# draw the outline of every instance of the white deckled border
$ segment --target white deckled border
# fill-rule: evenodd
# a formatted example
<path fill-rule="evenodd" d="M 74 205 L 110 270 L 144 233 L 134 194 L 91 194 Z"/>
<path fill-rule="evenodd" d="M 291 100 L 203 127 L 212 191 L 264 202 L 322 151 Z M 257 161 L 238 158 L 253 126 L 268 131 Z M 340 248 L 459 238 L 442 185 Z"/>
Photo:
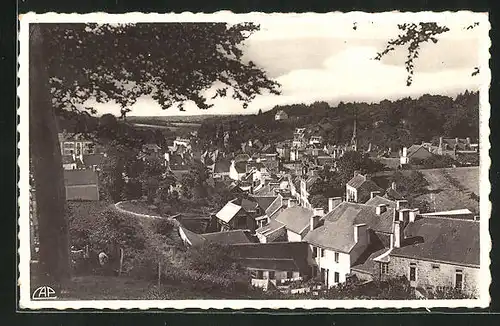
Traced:
<path fill-rule="evenodd" d="M 228 11 L 221 11 L 216 13 L 196 13 L 186 12 L 178 14 L 137 13 L 117 14 L 96 13 L 84 14 L 65 14 L 51 13 L 41 14 L 29 13 L 20 15 L 20 39 L 19 70 L 20 84 L 18 88 L 19 104 L 18 113 L 20 117 L 18 128 L 20 135 L 18 144 L 19 150 L 18 162 L 20 171 L 19 182 L 19 251 L 19 265 L 20 307 L 31 309 L 51 308 L 56 309 L 79 309 L 83 308 L 106 309 L 148 309 L 152 308 L 167 309 L 184 309 L 188 308 L 211 309 L 221 309 L 225 308 L 240 309 L 246 308 L 259 309 L 267 308 L 272 309 L 286 308 L 290 309 L 337 308 L 431 308 L 486 307 L 490 304 L 489 288 L 491 280 L 490 263 L 491 238 L 489 232 L 489 220 L 491 213 L 489 172 L 491 161 L 489 155 L 490 144 L 489 137 L 489 120 L 490 116 L 489 91 L 491 76 L 489 65 L 491 42 L 488 35 L 490 28 L 487 13 L 475 13 L 466 11 L 454 12 L 449 11 L 440 13 L 430 12 L 405 13 L 399 12 L 374 13 L 352 12 L 347 13 L 335 12 L 323 14 L 309 13 L 282 13 L 266 14 L 262 13 L 234 14 Z M 235 23 L 252 21 L 258 23 L 269 22 L 278 23 L 284 21 L 325 23 L 333 19 L 346 25 L 346 30 L 351 29 L 353 21 L 391 22 L 395 23 L 429 21 L 446 24 L 456 22 L 479 22 L 482 37 L 479 49 L 480 59 L 480 75 L 476 78 L 481 78 L 480 97 L 480 234 L 481 257 L 480 278 L 481 282 L 479 299 L 475 300 L 277 300 L 145 300 L 59 301 L 31 301 L 30 289 L 29 192 L 29 142 L 29 97 L 28 62 L 29 42 L 28 27 L 30 23 L 82 23 L 86 22 L 105 23 L 162 22 L 222 22 Z M 342 29 L 335 32 L 342 34 Z"/>

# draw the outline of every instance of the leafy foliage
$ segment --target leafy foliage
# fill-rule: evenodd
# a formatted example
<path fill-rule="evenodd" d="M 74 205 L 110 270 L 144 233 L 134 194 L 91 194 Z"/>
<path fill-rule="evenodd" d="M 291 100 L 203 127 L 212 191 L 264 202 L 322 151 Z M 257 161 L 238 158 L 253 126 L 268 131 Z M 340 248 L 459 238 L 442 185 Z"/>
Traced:
<path fill-rule="evenodd" d="M 45 47 L 49 72 L 51 76 L 52 94 L 58 107 L 77 110 L 77 105 L 92 97 L 101 102 L 114 100 L 121 105 L 123 117 L 130 111 L 130 107 L 141 95 L 151 95 L 164 109 L 176 104 L 182 111 L 184 102 L 190 100 L 195 102 L 199 108 L 204 109 L 211 107 L 202 93 L 216 82 L 221 83 L 212 98 L 229 95 L 246 103 L 263 90 L 267 88 L 271 93 L 278 94 L 278 84 L 268 79 L 263 72 L 252 62 L 243 62 L 240 44 L 259 27 L 251 23 L 238 24 L 230 26 L 223 23 L 171 23 L 167 24 L 147 23 L 137 24 L 104 25 L 92 24 L 43 24 L 44 33 L 49 36 Z"/>

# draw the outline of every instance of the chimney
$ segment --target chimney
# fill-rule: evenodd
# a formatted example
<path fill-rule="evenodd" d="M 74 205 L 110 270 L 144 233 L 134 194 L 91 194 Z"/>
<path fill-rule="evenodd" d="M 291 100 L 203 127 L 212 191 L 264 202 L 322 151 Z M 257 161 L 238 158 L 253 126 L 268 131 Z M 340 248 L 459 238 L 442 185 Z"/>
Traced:
<path fill-rule="evenodd" d="M 314 208 L 313 211 L 313 215 L 322 217 L 323 215 L 324 217 L 324 209 L 322 208 Z"/>
<path fill-rule="evenodd" d="M 440 149 L 444 149 L 443 146 L 443 137 L 441 137 L 443 136 L 439 137 L 439 147 Z"/>
<path fill-rule="evenodd" d="M 455 144 L 457 144 L 457 146 L 459 142 L 459 138 L 457 136 L 455 139 Z"/>
<path fill-rule="evenodd" d="M 357 224 L 353 226 L 354 236 L 354 242 L 357 243 L 360 241 L 366 243 L 367 241 L 366 236 L 367 226 L 364 222 L 363 224 Z"/>
<path fill-rule="evenodd" d="M 342 203 L 342 197 L 333 197 L 328 199 L 328 212 L 330 212 L 341 203 Z"/>
<path fill-rule="evenodd" d="M 419 209 L 417 208 L 413 209 L 412 208 L 409 212 L 409 221 L 410 223 L 415 222 L 416 218 L 419 213 Z"/>
<path fill-rule="evenodd" d="M 389 205 L 385 204 L 380 204 L 376 206 L 376 214 L 379 215 L 380 215 L 387 211 L 387 206 Z"/>
<path fill-rule="evenodd" d="M 398 210 L 398 211 L 404 208 L 406 208 L 408 203 L 407 200 L 396 200 L 396 210 Z"/>
<path fill-rule="evenodd" d="M 407 157 L 407 147 L 403 147 L 402 151 L 402 155 L 403 157 Z"/>
<path fill-rule="evenodd" d="M 311 231 L 318 227 L 319 221 L 321 217 L 316 215 L 312 215 L 314 216 L 311 216 L 310 221 L 310 231 Z"/>
<path fill-rule="evenodd" d="M 353 176 L 354 177 L 356 177 L 359 173 L 360 175 L 360 171 L 359 170 L 355 170 Z"/>
<path fill-rule="evenodd" d="M 373 191 L 371 192 L 370 193 L 370 199 L 373 199 L 375 196 L 380 195 L 380 191 Z"/>
<path fill-rule="evenodd" d="M 396 182 L 393 181 L 391 184 L 391 188 L 394 190 L 398 190 L 396 188 Z"/>
<path fill-rule="evenodd" d="M 288 201 L 287 205 L 289 209 L 290 208 L 295 206 L 295 200 L 291 198 L 289 198 Z"/>
<path fill-rule="evenodd" d="M 398 220 L 394 221 L 394 247 L 396 248 L 400 248 L 401 246 L 401 242 L 403 239 L 403 228 L 401 224 L 401 221 L 396 221 Z"/>
<path fill-rule="evenodd" d="M 471 140 L 470 137 L 466 137 L 466 144 L 469 145 L 471 144 Z"/>

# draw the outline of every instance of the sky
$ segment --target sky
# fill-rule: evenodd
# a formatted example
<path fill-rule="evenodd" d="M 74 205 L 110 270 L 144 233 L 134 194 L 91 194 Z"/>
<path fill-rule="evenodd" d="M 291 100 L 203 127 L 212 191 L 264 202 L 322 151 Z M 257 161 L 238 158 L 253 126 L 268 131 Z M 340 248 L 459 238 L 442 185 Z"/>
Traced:
<path fill-rule="evenodd" d="M 153 99 L 146 97 L 141 98 L 132 106 L 130 115 L 139 116 L 195 115 L 204 114 L 240 114 L 255 113 L 260 109 L 265 111 L 277 105 L 304 103 L 308 104 L 318 101 L 326 101 L 334 105 L 340 101 L 355 101 L 378 102 L 385 99 L 393 100 L 408 96 L 417 97 L 423 94 L 437 94 L 454 96 L 466 90 L 479 90 L 481 78 L 470 76 L 476 66 L 480 66 L 481 29 L 464 29 L 470 22 L 457 19 L 445 22 L 450 31 L 437 36 L 439 42 L 422 44 L 419 58 L 415 62 L 415 69 L 412 86 L 406 86 L 407 75 L 404 65 L 407 47 L 400 47 L 386 56 L 380 61 L 374 60 L 375 55 L 384 49 L 388 40 L 395 37 L 399 34 L 396 21 L 366 21 L 356 22 L 356 31 L 352 28 L 355 21 L 315 20 L 308 19 L 272 20 L 268 19 L 260 23 L 260 30 L 249 37 L 243 47 L 245 60 L 252 60 L 272 78 L 281 84 L 281 95 L 259 95 L 249 105 L 248 109 L 243 109 L 242 103 L 229 98 L 225 98 L 212 101 L 215 106 L 207 110 L 200 110 L 192 103 L 185 103 L 186 112 L 181 112 L 173 107 L 164 111 Z M 100 104 L 90 100 L 85 104 L 96 107 L 98 114 L 110 113 L 119 114 L 119 106 L 113 103 Z"/>

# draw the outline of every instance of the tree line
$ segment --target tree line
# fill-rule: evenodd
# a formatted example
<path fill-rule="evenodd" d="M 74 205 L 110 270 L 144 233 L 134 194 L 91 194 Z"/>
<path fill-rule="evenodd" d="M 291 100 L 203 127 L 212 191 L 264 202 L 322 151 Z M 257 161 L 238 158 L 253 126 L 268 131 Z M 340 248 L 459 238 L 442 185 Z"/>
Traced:
<path fill-rule="evenodd" d="M 306 127 L 311 133 L 322 136 L 328 142 L 334 144 L 345 144 L 351 140 L 354 122 L 356 119 L 358 146 L 366 149 L 370 143 L 374 146 L 395 149 L 425 141 L 431 141 L 437 144 L 439 137 L 462 138 L 470 137 L 474 141 L 479 139 L 479 92 L 466 91 L 454 97 L 426 94 L 414 99 L 408 97 L 393 101 L 387 99 L 377 103 L 358 102 L 348 103 L 340 102 L 336 107 L 325 102 L 316 102 L 309 105 L 303 104 L 281 105 L 260 114 L 235 117 L 214 117 L 203 121 L 199 131 L 200 139 L 204 140 L 206 146 L 224 147 L 223 137 L 227 132 L 230 136 L 227 146 L 228 150 L 239 150 L 242 142 L 257 139 L 264 143 L 273 143 L 292 138 L 295 127 Z M 274 116 L 281 109 L 290 117 L 284 121 L 275 121 Z"/>

